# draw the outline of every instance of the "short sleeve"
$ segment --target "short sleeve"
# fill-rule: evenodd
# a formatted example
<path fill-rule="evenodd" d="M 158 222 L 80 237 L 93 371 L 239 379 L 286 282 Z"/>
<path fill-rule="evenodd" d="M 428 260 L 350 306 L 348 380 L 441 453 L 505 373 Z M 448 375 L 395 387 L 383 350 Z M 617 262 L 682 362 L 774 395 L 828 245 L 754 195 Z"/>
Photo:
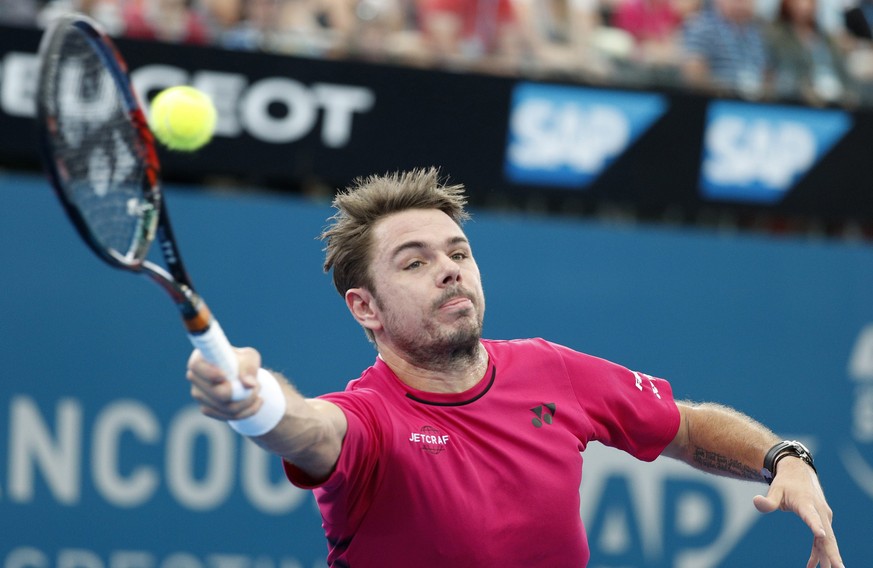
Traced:
<path fill-rule="evenodd" d="M 561 355 L 577 400 L 590 421 L 595 439 L 603 444 L 620 449 L 643 461 L 651 461 L 658 457 L 675 436 L 679 426 L 680 414 L 673 398 L 672 387 L 666 380 L 628 369 L 620 365 L 595 357 L 585 355 L 563 347 L 556 347 Z"/>

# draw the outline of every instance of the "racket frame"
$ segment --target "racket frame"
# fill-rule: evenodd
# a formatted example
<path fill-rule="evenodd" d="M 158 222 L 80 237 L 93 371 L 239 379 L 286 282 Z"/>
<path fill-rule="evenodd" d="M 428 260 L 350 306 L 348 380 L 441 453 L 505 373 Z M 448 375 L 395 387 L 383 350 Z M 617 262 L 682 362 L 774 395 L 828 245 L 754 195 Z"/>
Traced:
<path fill-rule="evenodd" d="M 131 84 L 127 64 L 108 35 L 92 20 L 80 14 L 70 14 L 58 18 L 44 35 L 39 49 L 40 61 L 47 60 L 48 54 L 59 50 L 54 44 L 65 36 L 54 32 L 72 26 L 76 28 L 98 56 L 114 82 L 127 115 L 137 134 L 137 155 L 145 168 L 142 178 L 142 195 L 149 208 L 140 218 L 131 252 L 124 255 L 113 249 L 105 247 L 93 233 L 79 209 L 71 202 L 63 188 L 66 183 L 53 155 L 52 128 L 57 135 L 58 123 L 50 109 L 46 108 L 42 91 L 37 94 L 37 120 L 44 127 L 38 129 L 39 150 L 51 180 L 51 184 L 78 233 L 94 252 L 110 266 L 147 276 L 162 288 L 175 302 L 189 332 L 195 334 L 206 333 L 212 321 L 211 314 L 202 299 L 195 291 L 183 263 L 170 222 L 160 183 L 161 177 L 160 165 L 154 139 L 141 104 Z M 158 241 L 167 269 L 145 259 L 156 236 Z M 43 66 L 40 70 L 40 90 L 47 82 L 42 78 L 46 70 Z"/>
<path fill-rule="evenodd" d="M 231 384 L 233 401 L 249 397 L 253 389 L 245 387 L 239 379 L 239 368 L 236 354 L 218 322 L 212 315 L 202 298 L 195 291 L 181 258 L 160 186 L 160 166 L 153 136 L 130 79 L 127 64 L 111 39 L 96 22 L 80 13 L 58 17 L 44 35 L 39 50 L 39 59 L 42 64 L 38 75 L 37 116 L 39 150 L 53 188 L 78 233 L 94 252 L 110 266 L 147 276 L 171 297 L 181 312 L 191 343 L 202 352 L 205 359 L 220 368 Z M 86 219 L 64 191 L 61 163 L 55 159 L 52 135 L 58 135 L 59 124 L 54 114 L 45 108 L 44 88 L 48 71 L 44 63 L 51 57 L 59 57 L 56 44 L 65 34 L 57 33 L 71 26 L 81 32 L 112 78 L 136 133 L 138 146 L 136 154 L 144 166 L 143 191 L 149 210 L 139 218 L 134 246 L 125 255 L 104 246 L 92 231 Z M 257 376 L 263 403 L 258 412 L 248 418 L 230 421 L 230 426 L 246 436 L 262 435 L 273 429 L 283 417 L 287 405 L 280 385 L 269 372 L 260 369 Z M 156 237 L 167 269 L 145 259 Z"/>

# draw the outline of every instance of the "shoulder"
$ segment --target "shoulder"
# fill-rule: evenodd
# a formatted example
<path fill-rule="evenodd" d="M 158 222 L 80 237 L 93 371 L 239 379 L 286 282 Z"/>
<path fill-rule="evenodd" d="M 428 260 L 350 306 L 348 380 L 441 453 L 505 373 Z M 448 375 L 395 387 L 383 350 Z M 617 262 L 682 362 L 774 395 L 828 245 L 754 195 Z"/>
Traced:
<path fill-rule="evenodd" d="M 538 355 L 543 356 L 556 355 L 555 348 L 558 345 L 541 338 L 524 338 L 520 339 L 496 340 L 483 339 L 482 342 L 486 350 L 492 358 L 498 359 L 502 357 L 521 355 L 529 357 Z"/>
<path fill-rule="evenodd" d="M 317 398 L 329 401 L 346 410 L 361 411 L 368 409 L 375 411 L 385 408 L 386 404 L 384 395 L 388 384 L 390 384 L 391 377 L 387 375 L 384 364 L 377 360 L 373 365 L 365 369 L 359 377 L 348 382 L 344 391 L 326 393 Z"/>
<path fill-rule="evenodd" d="M 583 366 L 591 368 L 613 366 L 616 365 L 606 360 L 542 338 L 533 338 L 506 340 L 483 340 L 483 344 L 495 363 L 511 363 L 515 364 L 522 362 L 538 365 L 551 363 L 560 365 L 566 368 Z"/>

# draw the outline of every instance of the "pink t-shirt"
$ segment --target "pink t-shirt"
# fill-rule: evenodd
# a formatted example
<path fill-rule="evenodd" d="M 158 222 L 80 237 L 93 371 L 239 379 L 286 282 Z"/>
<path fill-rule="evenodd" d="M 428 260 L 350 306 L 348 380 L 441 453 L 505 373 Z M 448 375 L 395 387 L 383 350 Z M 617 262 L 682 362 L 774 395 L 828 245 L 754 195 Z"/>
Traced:
<path fill-rule="evenodd" d="M 646 462 L 656 458 L 678 431 L 679 416 L 669 383 L 540 339 L 505 341 L 482 340 L 490 358 L 486 375 L 472 390 L 454 395 L 421 392 L 404 385 L 380 358 L 343 392 L 322 396 L 343 408 L 349 424 L 338 463 L 328 480 L 313 488 L 295 467 L 285 464 L 289 479 L 300 486 L 314 489 L 329 547 L 328 564 L 355 568 L 525 566 L 585 566 L 590 555 L 580 513 L 581 453 L 592 440 L 621 449 Z"/>

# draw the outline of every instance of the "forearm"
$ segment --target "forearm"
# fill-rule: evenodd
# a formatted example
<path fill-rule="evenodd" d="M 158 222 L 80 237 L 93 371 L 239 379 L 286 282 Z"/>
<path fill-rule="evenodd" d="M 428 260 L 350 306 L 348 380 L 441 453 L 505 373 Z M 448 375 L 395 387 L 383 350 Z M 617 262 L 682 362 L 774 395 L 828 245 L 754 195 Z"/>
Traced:
<path fill-rule="evenodd" d="M 281 375 L 273 373 L 280 385 L 285 399 L 285 412 L 278 424 L 266 434 L 250 437 L 258 445 L 292 463 L 315 479 L 326 476 L 332 469 L 338 458 L 346 423 L 343 413 L 334 405 L 323 400 L 305 398 Z"/>
<path fill-rule="evenodd" d="M 779 440 L 773 432 L 753 419 L 735 410 L 718 404 L 678 402 L 682 418 L 679 431 L 674 442 L 666 449 L 665 454 L 684 461 L 697 468 L 714 474 L 753 481 L 763 481 L 761 470 L 766 452 Z"/>

